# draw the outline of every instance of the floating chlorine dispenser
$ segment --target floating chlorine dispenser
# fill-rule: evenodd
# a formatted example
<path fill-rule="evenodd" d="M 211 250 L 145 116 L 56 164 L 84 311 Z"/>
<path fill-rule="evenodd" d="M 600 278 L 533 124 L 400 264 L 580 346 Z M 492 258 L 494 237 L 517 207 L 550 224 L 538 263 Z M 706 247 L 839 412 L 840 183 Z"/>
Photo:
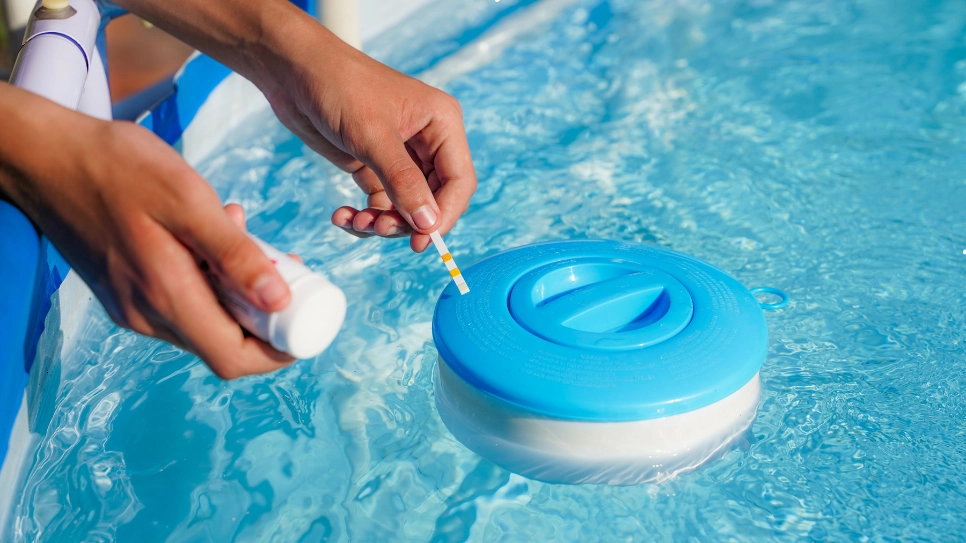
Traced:
<path fill-rule="evenodd" d="M 439 354 L 435 386 L 436 405 L 443 421 L 456 438 L 473 451 L 517 474 L 550 482 L 628 484 L 662 480 L 694 468 L 726 448 L 751 425 L 760 397 L 759 371 L 767 353 L 767 328 L 762 309 L 751 292 L 729 275 L 695 258 L 651 245 L 591 240 L 547 243 L 513 249 L 486 259 L 463 271 L 473 291 L 461 296 L 454 282 L 444 289 L 433 318 L 433 335 Z"/>

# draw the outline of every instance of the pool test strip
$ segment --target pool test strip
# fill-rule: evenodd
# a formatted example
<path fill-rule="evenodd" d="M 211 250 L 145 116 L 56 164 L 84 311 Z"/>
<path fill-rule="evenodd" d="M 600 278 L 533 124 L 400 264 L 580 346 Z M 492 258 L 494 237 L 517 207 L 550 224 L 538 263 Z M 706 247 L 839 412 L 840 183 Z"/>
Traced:
<path fill-rule="evenodd" d="M 469 288 L 459 269 L 455 263 L 444 241 L 437 231 L 433 231 L 430 235 L 433 243 L 440 255 L 445 265 L 456 284 L 461 294 L 464 295 L 469 292 Z"/>

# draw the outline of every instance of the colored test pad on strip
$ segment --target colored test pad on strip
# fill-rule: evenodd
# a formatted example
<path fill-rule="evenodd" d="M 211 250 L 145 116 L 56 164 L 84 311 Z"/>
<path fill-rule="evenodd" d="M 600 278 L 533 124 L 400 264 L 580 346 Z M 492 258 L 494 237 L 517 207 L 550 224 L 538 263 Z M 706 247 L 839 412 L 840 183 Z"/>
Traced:
<path fill-rule="evenodd" d="M 466 282 L 451 255 L 444 241 L 437 231 L 433 231 L 430 235 L 433 243 L 440 255 L 445 265 L 456 284 L 461 294 L 464 295 L 469 292 L 469 288 Z"/>

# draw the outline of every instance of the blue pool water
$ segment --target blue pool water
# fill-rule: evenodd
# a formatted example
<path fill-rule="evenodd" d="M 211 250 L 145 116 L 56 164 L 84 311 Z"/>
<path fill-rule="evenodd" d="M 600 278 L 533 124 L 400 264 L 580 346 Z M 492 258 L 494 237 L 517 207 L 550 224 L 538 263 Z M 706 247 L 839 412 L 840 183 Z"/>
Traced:
<path fill-rule="evenodd" d="M 654 243 L 695 255 L 727 271 L 747 285 L 782 287 L 792 298 L 788 308 L 768 314 L 771 349 L 761 374 L 764 394 L 750 442 L 708 466 L 664 483 L 631 487 L 550 485 L 517 477 L 472 454 L 450 436 L 432 406 L 432 370 L 437 357 L 429 332 L 434 302 L 449 279 L 435 254 L 411 254 L 405 240 L 356 240 L 329 226 L 330 211 L 345 202 L 362 202 L 350 179 L 314 157 L 266 112 L 237 133 L 200 169 L 225 198 L 247 206 L 253 231 L 282 248 L 298 252 L 345 290 L 351 304 L 343 332 L 326 354 L 275 374 L 223 384 L 192 356 L 114 327 L 100 309 L 93 312 L 77 351 L 64 362 L 44 435 L 15 501 L 9 541 L 407 541 L 872 540 L 960 538 L 966 509 L 966 375 L 964 271 L 966 232 L 966 5 L 955 2 L 577 0 L 545 25 L 536 25 L 491 62 L 451 79 L 445 87 L 461 100 L 480 181 L 479 193 L 447 242 L 461 267 L 512 246 L 545 240 L 598 237 Z M 396 67 L 428 66 L 455 38 L 422 31 L 441 21 L 429 17 L 383 38 L 373 50 Z"/>

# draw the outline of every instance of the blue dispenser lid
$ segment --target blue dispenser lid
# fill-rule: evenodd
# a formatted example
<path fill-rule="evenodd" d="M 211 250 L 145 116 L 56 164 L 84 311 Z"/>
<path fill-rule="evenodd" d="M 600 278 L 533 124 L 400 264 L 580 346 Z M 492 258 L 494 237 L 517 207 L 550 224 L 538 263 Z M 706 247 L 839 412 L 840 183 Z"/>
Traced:
<path fill-rule="evenodd" d="M 695 410 L 725 398 L 749 382 L 763 365 L 767 349 L 767 327 L 762 310 L 753 295 L 734 278 L 700 260 L 657 246 L 599 240 L 579 240 L 529 245 L 497 254 L 462 271 L 471 291 L 461 296 L 453 282 L 445 288 L 437 304 L 433 320 L 433 336 L 442 360 L 462 379 L 479 390 L 534 413 L 562 419 L 615 422 L 658 418 Z"/>

